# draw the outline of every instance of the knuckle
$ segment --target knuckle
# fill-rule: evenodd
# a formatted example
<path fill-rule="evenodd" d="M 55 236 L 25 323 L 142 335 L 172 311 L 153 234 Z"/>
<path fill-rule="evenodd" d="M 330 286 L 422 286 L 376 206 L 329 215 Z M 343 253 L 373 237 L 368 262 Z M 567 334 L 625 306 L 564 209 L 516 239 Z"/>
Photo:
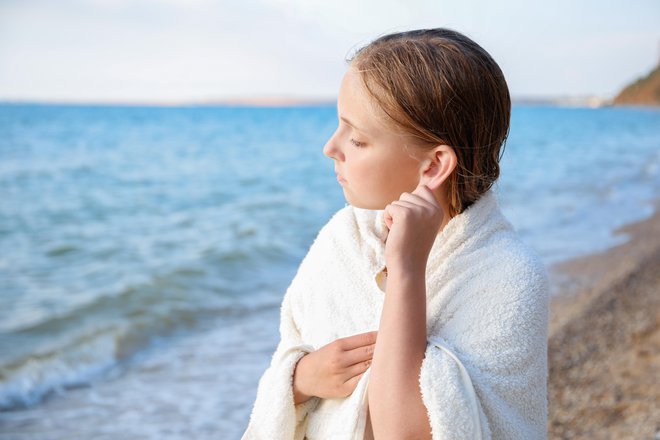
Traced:
<path fill-rule="evenodd" d="M 338 356 L 334 356 L 328 361 L 329 366 L 332 370 L 336 370 L 340 368 L 340 359 Z"/>

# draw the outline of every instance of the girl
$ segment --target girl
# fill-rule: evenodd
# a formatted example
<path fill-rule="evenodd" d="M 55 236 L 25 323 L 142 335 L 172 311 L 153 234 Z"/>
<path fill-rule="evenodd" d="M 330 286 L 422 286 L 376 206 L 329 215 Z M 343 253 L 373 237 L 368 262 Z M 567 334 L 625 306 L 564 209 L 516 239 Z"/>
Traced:
<path fill-rule="evenodd" d="M 319 232 L 282 300 L 280 330 L 281 340 L 259 384 L 256 400 L 243 439 L 330 440 L 361 439 L 537 439 L 546 437 L 548 275 L 536 252 L 524 244 L 501 212 L 492 187 L 499 175 L 499 161 L 509 129 L 511 103 L 507 85 L 499 67 L 486 51 L 468 37 L 452 30 L 440 28 L 409 31 L 384 35 L 356 52 L 342 81 L 337 102 L 339 125 L 322 152 L 332 160 L 347 202 Z"/>

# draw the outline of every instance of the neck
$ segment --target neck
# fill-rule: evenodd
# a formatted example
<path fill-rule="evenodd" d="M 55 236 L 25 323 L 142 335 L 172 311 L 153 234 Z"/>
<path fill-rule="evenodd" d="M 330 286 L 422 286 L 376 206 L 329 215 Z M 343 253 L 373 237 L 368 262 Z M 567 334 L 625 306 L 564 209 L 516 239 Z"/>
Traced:
<path fill-rule="evenodd" d="M 447 211 L 444 211 L 444 214 L 443 219 L 438 231 L 437 235 L 440 235 L 444 229 L 451 219 Z"/>
<path fill-rule="evenodd" d="M 450 212 L 449 208 L 449 204 L 446 197 L 439 196 L 436 192 L 436 198 L 443 212 L 443 219 L 439 229 L 438 234 L 440 234 L 451 219 L 449 212 Z"/>

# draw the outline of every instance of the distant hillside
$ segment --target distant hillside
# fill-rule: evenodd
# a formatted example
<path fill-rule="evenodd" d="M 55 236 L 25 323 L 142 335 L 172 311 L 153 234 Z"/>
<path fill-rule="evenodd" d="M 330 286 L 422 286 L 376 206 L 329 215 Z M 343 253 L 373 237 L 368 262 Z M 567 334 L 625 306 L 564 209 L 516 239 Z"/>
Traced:
<path fill-rule="evenodd" d="M 614 99 L 612 105 L 643 105 L 660 106 L 660 63 L 646 76 L 638 79 L 624 88 Z"/>

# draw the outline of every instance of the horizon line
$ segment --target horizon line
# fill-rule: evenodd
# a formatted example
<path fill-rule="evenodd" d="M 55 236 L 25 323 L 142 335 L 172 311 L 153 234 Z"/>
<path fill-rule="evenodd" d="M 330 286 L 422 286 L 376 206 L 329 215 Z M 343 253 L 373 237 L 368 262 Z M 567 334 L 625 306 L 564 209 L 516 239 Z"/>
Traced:
<path fill-rule="evenodd" d="M 266 107 L 298 106 L 313 105 L 325 105 L 336 104 L 337 97 L 318 97 L 300 98 L 287 96 L 273 97 L 249 97 L 206 99 L 152 100 L 142 99 L 78 99 L 6 98 L 0 97 L 0 104 L 64 105 L 119 106 L 151 106 L 174 107 L 197 106 L 243 106 Z M 519 103 L 580 104 L 580 103 L 589 105 L 604 104 L 611 102 L 613 98 L 594 94 L 572 95 L 567 94 L 561 95 L 527 95 L 511 96 L 512 103 Z"/>

